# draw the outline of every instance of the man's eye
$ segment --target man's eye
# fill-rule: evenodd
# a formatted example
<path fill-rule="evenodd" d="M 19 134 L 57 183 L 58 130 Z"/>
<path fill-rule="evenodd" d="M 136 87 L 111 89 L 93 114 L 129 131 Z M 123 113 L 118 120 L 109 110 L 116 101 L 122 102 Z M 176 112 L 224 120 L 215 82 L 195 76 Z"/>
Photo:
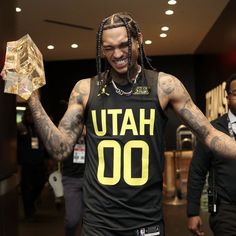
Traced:
<path fill-rule="evenodd" d="M 108 52 L 113 50 L 114 49 L 110 47 L 108 48 L 103 48 L 105 52 L 106 50 Z"/>
<path fill-rule="evenodd" d="M 128 42 L 121 44 L 120 47 L 121 49 L 129 47 L 128 46 Z"/>

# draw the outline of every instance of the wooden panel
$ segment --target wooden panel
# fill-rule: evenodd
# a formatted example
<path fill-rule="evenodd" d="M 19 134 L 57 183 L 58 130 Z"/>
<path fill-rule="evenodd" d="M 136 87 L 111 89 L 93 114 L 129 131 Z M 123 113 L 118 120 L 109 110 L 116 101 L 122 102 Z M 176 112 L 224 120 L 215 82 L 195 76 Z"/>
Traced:
<path fill-rule="evenodd" d="M 164 181 L 163 183 L 164 195 L 167 197 L 171 197 L 175 195 L 176 194 L 176 190 L 181 193 L 182 197 L 185 197 L 187 192 L 187 183 L 189 168 L 193 152 L 191 150 L 187 150 L 185 151 L 171 151 L 165 152 L 165 166 L 163 176 Z"/>
<path fill-rule="evenodd" d="M 174 152 L 170 151 L 166 151 L 168 152 L 165 152 L 165 165 L 163 178 L 164 180 L 163 184 L 164 194 L 167 197 L 171 197 L 175 195 L 175 171 L 174 156 Z"/>
<path fill-rule="evenodd" d="M 179 187 L 182 197 L 185 198 L 187 193 L 187 185 L 188 179 L 189 167 L 192 157 L 193 151 L 180 151 L 176 153 L 176 164 L 178 172 L 178 176 L 179 182 L 178 180 L 179 186 L 177 187 Z"/>

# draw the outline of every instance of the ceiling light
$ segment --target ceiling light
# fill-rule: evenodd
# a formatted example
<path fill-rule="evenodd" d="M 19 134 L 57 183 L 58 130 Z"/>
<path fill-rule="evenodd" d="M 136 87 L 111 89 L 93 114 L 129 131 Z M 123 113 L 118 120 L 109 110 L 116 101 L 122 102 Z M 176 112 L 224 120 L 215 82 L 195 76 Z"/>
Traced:
<path fill-rule="evenodd" d="M 145 44 L 149 45 L 153 43 L 152 42 L 151 40 L 147 40 L 146 39 Z"/>
<path fill-rule="evenodd" d="M 169 0 L 168 3 L 170 5 L 174 5 L 178 2 L 175 0 Z"/>
<path fill-rule="evenodd" d="M 50 50 L 54 49 L 54 46 L 53 45 L 49 45 L 46 47 Z"/>
<path fill-rule="evenodd" d="M 78 48 L 78 44 L 73 44 L 72 43 L 71 48 Z"/>
<path fill-rule="evenodd" d="M 16 12 L 21 12 L 21 8 L 17 7 L 15 8 Z"/>
<path fill-rule="evenodd" d="M 168 31 L 169 29 L 169 27 L 168 26 L 165 26 L 161 27 L 161 30 L 164 31 Z"/>
<path fill-rule="evenodd" d="M 174 11 L 172 10 L 169 10 L 165 11 L 166 16 L 167 15 L 171 15 L 174 14 Z"/>
<path fill-rule="evenodd" d="M 163 38 L 167 37 L 167 34 L 166 33 L 162 33 L 161 32 L 160 37 Z"/>

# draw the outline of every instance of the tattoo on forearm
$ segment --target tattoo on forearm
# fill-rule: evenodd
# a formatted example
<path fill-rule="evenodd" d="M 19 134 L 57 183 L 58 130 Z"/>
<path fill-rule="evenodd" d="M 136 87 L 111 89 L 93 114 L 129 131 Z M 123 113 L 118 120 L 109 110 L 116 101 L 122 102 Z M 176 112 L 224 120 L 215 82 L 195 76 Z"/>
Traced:
<path fill-rule="evenodd" d="M 204 139 L 209 135 L 209 132 L 204 125 L 201 125 L 201 121 L 197 120 L 196 117 L 196 113 L 194 116 L 191 111 L 188 107 L 191 106 L 192 103 L 190 97 L 186 102 L 184 106 L 180 111 L 181 116 L 186 120 L 191 128 L 199 138 Z"/>
<path fill-rule="evenodd" d="M 78 136 L 82 132 L 83 126 L 83 96 L 87 96 L 86 90 L 81 87 L 79 81 L 74 88 L 71 94 L 69 103 L 69 107 L 67 111 L 61 121 L 58 127 L 56 127 L 47 115 L 42 106 L 39 100 L 32 99 L 30 103 L 29 102 L 33 114 L 35 123 L 41 137 L 46 147 L 50 154 L 54 156 L 56 159 L 61 160 L 67 156 L 72 152 L 73 148 L 73 144 Z"/>
<path fill-rule="evenodd" d="M 55 149 L 55 153 L 56 155 L 58 160 L 62 160 L 65 156 L 65 155 L 69 155 L 71 151 L 72 150 L 70 150 L 67 148 L 66 148 L 65 144 L 61 142 L 59 145 L 59 147 L 56 151 Z"/>
<path fill-rule="evenodd" d="M 83 123 L 83 117 L 81 113 L 79 113 L 75 115 L 74 114 L 73 112 L 72 114 L 68 115 L 62 119 L 59 125 L 59 127 L 63 127 L 65 130 L 76 131 L 78 127 L 78 123 L 79 124 Z"/>
<path fill-rule="evenodd" d="M 32 113 L 34 117 L 34 122 L 44 144 L 49 153 L 57 159 L 62 160 L 65 156 L 69 155 L 71 151 L 65 144 L 61 143 L 61 140 L 59 134 L 60 133 L 52 122 L 47 115 L 40 103 L 33 103 L 35 104 L 31 107 Z"/>
<path fill-rule="evenodd" d="M 211 140 L 210 144 L 211 150 L 216 151 L 214 152 L 225 153 L 226 151 L 226 146 L 222 138 L 221 140 L 219 137 L 215 137 Z"/>

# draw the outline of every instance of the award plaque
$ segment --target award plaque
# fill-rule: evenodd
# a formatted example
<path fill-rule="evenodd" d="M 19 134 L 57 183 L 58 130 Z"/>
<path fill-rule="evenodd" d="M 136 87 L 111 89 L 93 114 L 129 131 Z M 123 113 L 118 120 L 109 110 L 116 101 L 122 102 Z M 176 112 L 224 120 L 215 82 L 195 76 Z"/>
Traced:
<path fill-rule="evenodd" d="M 16 41 L 7 42 L 5 61 L 5 63 L 1 74 L 5 83 L 4 92 L 7 93 L 17 94 L 25 100 L 27 100 L 30 96 L 33 91 L 36 90 L 46 84 L 44 71 L 43 58 L 41 53 L 29 35 L 28 34 Z"/>

